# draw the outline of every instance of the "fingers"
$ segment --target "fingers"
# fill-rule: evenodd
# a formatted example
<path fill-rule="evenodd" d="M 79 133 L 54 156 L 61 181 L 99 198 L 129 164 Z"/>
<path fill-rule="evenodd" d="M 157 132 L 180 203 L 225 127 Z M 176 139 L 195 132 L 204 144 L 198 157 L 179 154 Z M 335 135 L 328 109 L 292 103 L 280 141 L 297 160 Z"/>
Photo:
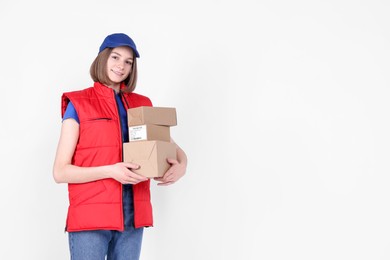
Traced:
<path fill-rule="evenodd" d="M 123 165 L 125 168 L 125 173 L 124 171 L 125 177 L 125 178 L 124 182 L 132 184 L 136 184 L 140 182 L 148 180 L 148 178 L 132 171 L 133 170 L 139 169 L 140 166 L 136 164 L 130 163 L 123 163 Z"/>
<path fill-rule="evenodd" d="M 146 178 L 140 179 L 138 178 L 128 177 L 124 179 L 125 180 L 119 181 L 123 184 L 137 184 L 144 181 L 149 180 Z"/>
<path fill-rule="evenodd" d="M 159 183 L 156 185 L 161 186 L 168 186 L 175 183 L 176 182 L 161 182 L 163 183 Z"/>
<path fill-rule="evenodd" d="M 167 157 L 167 162 L 172 165 L 175 165 L 180 163 L 175 159 L 169 158 L 168 159 Z"/>
<path fill-rule="evenodd" d="M 139 169 L 140 166 L 137 164 L 127 162 L 123 162 L 122 165 L 127 168 L 132 169 Z"/>
<path fill-rule="evenodd" d="M 156 185 L 165 186 L 170 185 L 176 182 L 175 176 L 173 171 L 168 170 L 164 175 L 163 177 L 157 177 L 153 179 L 161 183 L 159 183 Z"/>
<path fill-rule="evenodd" d="M 129 169 L 128 168 L 128 173 L 127 171 L 126 175 L 133 180 L 137 181 L 139 182 L 148 180 L 148 178 L 144 176 L 140 175 L 136 173 L 135 173 Z"/>
<path fill-rule="evenodd" d="M 169 158 L 168 157 L 167 162 L 171 164 L 171 166 L 162 177 L 159 177 L 153 179 L 159 182 L 158 185 L 165 186 L 173 184 L 180 178 L 179 163 L 176 159 Z"/>
<path fill-rule="evenodd" d="M 131 178 L 127 179 L 121 182 L 123 184 L 132 184 L 134 185 L 139 183 L 143 181 L 147 181 L 145 180 L 139 180 Z"/>
<path fill-rule="evenodd" d="M 167 186 L 175 183 L 175 181 L 171 180 L 173 181 L 168 181 L 166 180 L 162 177 L 155 177 L 154 180 L 159 182 L 161 182 L 156 185 L 163 186 Z"/>
<path fill-rule="evenodd" d="M 163 182 L 171 182 L 175 180 L 175 174 L 174 176 L 173 172 L 169 171 L 165 173 L 162 179 Z"/>

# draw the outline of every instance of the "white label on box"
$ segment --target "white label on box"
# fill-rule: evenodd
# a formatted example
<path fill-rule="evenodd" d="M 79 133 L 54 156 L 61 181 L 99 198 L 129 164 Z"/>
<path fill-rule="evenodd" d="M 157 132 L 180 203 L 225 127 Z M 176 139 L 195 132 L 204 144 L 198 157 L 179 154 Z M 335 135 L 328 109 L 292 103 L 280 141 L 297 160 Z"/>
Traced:
<path fill-rule="evenodd" d="M 147 140 L 147 129 L 146 125 L 142 125 L 138 126 L 130 126 L 129 129 L 129 141 L 136 141 Z"/>

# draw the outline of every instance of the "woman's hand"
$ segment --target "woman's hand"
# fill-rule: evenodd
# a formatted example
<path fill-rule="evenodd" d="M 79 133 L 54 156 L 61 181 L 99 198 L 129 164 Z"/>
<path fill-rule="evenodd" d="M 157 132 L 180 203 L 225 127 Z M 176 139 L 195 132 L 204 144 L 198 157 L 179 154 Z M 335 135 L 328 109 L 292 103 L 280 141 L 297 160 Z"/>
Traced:
<path fill-rule="evenodd" d="M 148 180 L 148 178 L 141 175 L 137 174 L 132 171 L 134 169 L 138 169 L 139 167 L 140 166 L 132 163 L 121 162 L 111 165 L 110 165 L 109 169 L 107 169 L 109 172 L 110 177 L 114 179 L 123 184 L 136 184 L 140 182 Z"/>
<path fill-rule="evenodd" d="M 177 159 L 172 159 L 168 158 L 167 161 L 171 166 L 162 177 L 157 177 L 153 179 L 157 181 L 159 181 L 158 185 L 165 186 L 170 185 L 174 183 L 184 176 L 187 166 L 187 157 L 184 151 L 171 139 L 171 142 L 175 144 L 176 145 Z"/>
<path fill-rule="evenodd" d="M 171 165 L 171 166 L 164 175 L 163 177 L 157 177 L 153 179 L 157 181 L 159 181 L 158 185 L 166 186 L 174 183 L 184 176 L 186 169 L 186 164 L 184 163 L 179 163 L 177 160 L 173 159 L 167 159 L 168 163 L 172 164 Z"/>

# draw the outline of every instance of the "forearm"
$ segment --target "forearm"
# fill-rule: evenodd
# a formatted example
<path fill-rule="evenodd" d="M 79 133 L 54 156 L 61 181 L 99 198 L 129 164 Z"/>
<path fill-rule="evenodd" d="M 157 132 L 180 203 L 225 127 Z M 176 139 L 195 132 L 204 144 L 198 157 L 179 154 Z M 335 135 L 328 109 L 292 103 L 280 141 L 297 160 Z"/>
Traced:
<path fill-rule="evenodd" d="M 171 137 L 171 142 L 175 144 L 176 146 L 176 151 L 177 161 L 181 164 L 186 167 L 187 165 L 187 157 L 183 149 L 181 149 L 181 148 Z"/>
<path fill-rule="evenodd" d="M 184 151 L 176 144 L 177 150 L 176 148 L 177 154 L 177 161 L 181 164 L 185 166 L 187 166 L 187 157 Z"/>
<path fill-rule="evenodd" d="M 54 178 L 57 183 L 82 183 L 89 182 L 102 179 L 109 178 L 110 176 L 109 166 L 89 167 L 79 167 L 74 165 L 68 164 L 63 165 L 54 165 L 53 174 L 54 172 Z"/>

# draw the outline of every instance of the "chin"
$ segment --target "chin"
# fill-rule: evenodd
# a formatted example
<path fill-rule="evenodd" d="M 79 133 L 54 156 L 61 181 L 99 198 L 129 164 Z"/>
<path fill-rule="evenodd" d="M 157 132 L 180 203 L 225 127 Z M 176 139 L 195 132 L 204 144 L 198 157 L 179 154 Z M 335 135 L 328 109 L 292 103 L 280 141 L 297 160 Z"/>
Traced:
<path fill-rule="evenodd" d="M 124 78 L 120 78 L 116 77 L 114 78 L 110 78 L 110 80 L 114 83 L 120 83 L 126 79 Z"/>

